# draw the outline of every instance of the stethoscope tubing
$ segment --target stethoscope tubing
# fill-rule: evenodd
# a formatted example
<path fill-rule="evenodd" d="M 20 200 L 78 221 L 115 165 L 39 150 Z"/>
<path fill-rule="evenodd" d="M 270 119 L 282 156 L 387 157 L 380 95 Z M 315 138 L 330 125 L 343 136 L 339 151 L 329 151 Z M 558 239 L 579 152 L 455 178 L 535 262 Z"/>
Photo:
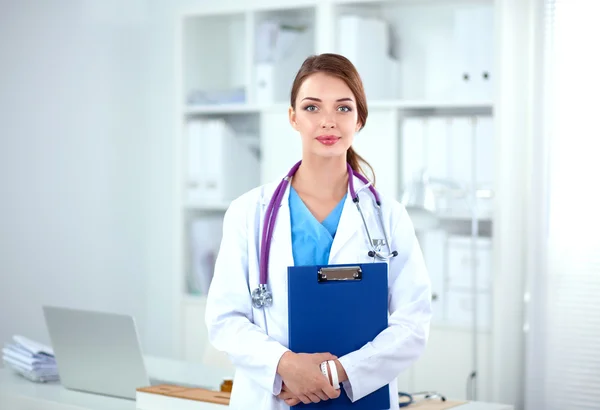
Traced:
<path fill-rule="evenodd" d="M 347 163 L 349 189 L 352 201 L 356 206 L 363 222 L 367 235 L 369 246 L 368 256 L 385 261 L 398 255 L 398 251 L 391 251 L 389 240 L 384 225 L 381 210 L 381 201 L 378 193 L 367 178 L 352 169 L 349 163 Z M 259 287 L 252 292 L 253 305 L 258 308 L 269 306 L 272 302 L 272 295 L 268 290 L 267 286 L 268 276 L 268 266 L 270 254 L 270 247 L 275 223 L 279 209 L 289 182 L 300 166 L 302 161 L 298 161 L 290 170 L 278 185 L 269 202 L 264 218 L 260 246 L 259 269 Z M 360 206 L 358 194 L 354 188 L 353 176 L 358 178 L 366 184 L 358 191 L 369 188 L 375 200 L 380 225 L 381 225 L 384 237 L 384 241 L 389 251 L 388 255 L 384 255 L 379 252 L 371 237 L 367 224 Z"/>

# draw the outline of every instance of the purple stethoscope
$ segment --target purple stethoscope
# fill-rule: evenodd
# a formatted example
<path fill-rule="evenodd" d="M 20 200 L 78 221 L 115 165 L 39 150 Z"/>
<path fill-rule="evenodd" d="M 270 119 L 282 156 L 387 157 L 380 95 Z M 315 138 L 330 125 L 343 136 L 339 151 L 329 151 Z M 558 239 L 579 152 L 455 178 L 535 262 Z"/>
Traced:
<path fill-rule="evenodd" d="M 390 245 L 382 218 L 380 197 L 375 189 L 367 178 L 352 169 L 349 163 L 347 165 L 350 195 L 358 210 L 362 219 L 368 239 L 369 247 L 368 256 L 374 258 L 386 261 L 398 255 L 397 251 L 391 251 Z M 299 160 L 290 170 L 277 187 L 271 199 L 266 211 L 262 233 L 259 265 L 260 279 L 259 285 L 252 293 L 252 303 L 255 308 L 259 308 L 271 306 L 273 301 L 272 293 L 268 289 L 267 285 L 268 273 L 268 265 L 271 241 L 274 223 L 286 189 L 289 182 L 301 164 Z M 365 219 L 359 203 L 358 192 L 366 188 L 370 190 L 374 197 L 377 211 L 384 239 L 372 239 Z M 351 176 L 355 176 L 366 184 L 356 192 L 354 189 L 354 182 Z M 385 244 L 388 249 L 388 254 L 383 254 L 378 250 Z"/>

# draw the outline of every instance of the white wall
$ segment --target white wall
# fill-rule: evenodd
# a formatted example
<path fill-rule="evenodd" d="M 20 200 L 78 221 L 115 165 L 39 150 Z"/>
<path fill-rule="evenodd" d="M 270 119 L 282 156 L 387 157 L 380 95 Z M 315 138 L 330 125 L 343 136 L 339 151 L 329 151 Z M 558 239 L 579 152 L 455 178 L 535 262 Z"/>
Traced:
<path fill-rule="evenodd" d="M 174 131 L 173 49 L 172 24 L 148 2 L 88 1 L 64 0 L 48 2 L 0 0 L 0 327 L 0 344 L 17 332 L 48 343 L 41 305 L 51 304 L 129 313 L 136 315 L 145 351 L 156 354 L 170 354 L 171 294 L 168 281 L 172 274 L 172 204 L 173 176 L 171 139 Z"/>
<path fill-rule="evenodd" d="M 201 7 L 210 0 L 129 0 L 55 0 L 51 2 L 0 0 L 0 306 L 0 343 L 5 343 L 15 332 L 49 343 L 41 309 L 43 303 L 135 314 L 144 350 L 148 353 L 168 356 L 174 353 L 173 336 L 174 253 L 173 244 L 175 210 L 174 201 L 173 139 L 178 120 L 175 101 L 176 18 L 178 10 Z"/>

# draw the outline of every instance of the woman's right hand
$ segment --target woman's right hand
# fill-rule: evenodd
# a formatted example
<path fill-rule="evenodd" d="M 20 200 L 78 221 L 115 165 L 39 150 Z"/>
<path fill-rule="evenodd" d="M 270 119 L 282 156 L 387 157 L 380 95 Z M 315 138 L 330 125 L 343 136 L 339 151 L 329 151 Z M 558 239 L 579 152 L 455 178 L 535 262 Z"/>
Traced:
<path fill-rule="evenodd" d="M 323 374 L 320 369 L 320 364 L 325 361 L 338 359 L 335 356 L 328 353 L 307 354 L 303 353 L 298 354 L 288 351 L 282 356 L 278 365 L 277 372 L 283 380 L 289 391 L 305 404 L 311 403 L 317 403 L 323 400 L 335 399 L 339 397 L 340 391 L 333 388 L 327 378 Z"/>

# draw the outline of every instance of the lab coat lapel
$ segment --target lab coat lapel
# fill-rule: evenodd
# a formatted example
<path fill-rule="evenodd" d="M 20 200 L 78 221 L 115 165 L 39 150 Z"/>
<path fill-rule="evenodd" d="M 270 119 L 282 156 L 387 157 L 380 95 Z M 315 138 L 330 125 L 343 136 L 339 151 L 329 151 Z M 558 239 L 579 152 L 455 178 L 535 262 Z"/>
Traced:
<path fill-rule="evenodd" d="M 278 265 L 284 265 L 286 268 L 294 265 L 292 249 L 290 213 L 289 204 L 289 200 L 290 184 L 288 184 L 282 199 L 275 221 L 271 243 L 271 248 L 269 254 L 269 270 L 272 266 L 274 271 L 282 266 L 273 265 L 276 261 Z M 268 194 L 263 197 L 264 218 L 267 217 L 266 212 L 269 203 L 277 187 L 277 183 Z"/>
<path fill-rule="evenodd" d="M 343 253 L 345 244 L 355 235 L 360 233 L 363 228 L 363 224 L 361 216 L 355 204 L 352 200 L 351 194 L 348 187 L 348 191 L 334 240 L 332 246 L 329 259 L 330 263 L 345 263 L 341 259 L 336 261 L 336 258 L 340 258 Z M 359 194 L 360 203 L 359 204 L 366 220 L 368 221 L 372 210 L 371 202 L 368 203 L 370 192 L 366 189 Z M 353 176 L 355 192 L 365 185 L 362 181 Z"/>

